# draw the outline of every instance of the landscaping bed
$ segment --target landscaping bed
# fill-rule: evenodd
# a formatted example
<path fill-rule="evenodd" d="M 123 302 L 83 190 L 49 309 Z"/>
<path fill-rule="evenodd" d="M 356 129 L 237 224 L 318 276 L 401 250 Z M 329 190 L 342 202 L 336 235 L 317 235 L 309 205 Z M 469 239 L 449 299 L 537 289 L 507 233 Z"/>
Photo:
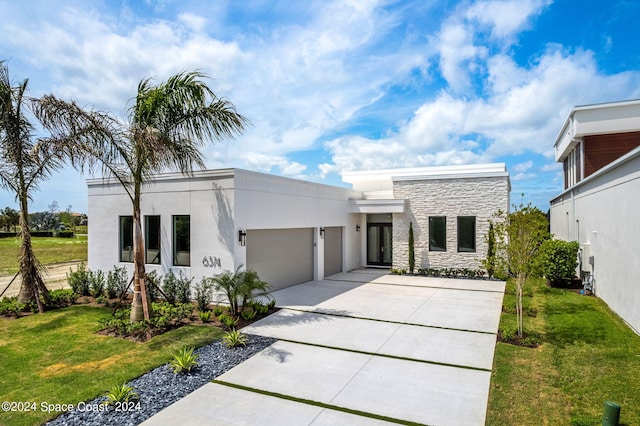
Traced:
<path fill-rule="evenodd" d="M 184 374 L 175 374 L 169 364 L 161 366 L 133 380 L 128 383 L 139 396 L 137 400 L 119 407 L 119 412 L 113 407 L 105 406 L 106 397 L 102 396 L 77 407 L 77 409 L 63 414 L 46 424 L 50 426 L 92 425 L 101 426 L 106 424 L 117 425 L 137 425 L 173 403 L 179 400 L 273 343 L 275 339 L 260 336 L 250 335 L 246 346 L 230 349 L 225 346 L 220 340 L 195 350 L 198 355 L 198 365 L 191 372 Z M 86 407 L 102 407 L 102 411 L 86 410 Z"/>

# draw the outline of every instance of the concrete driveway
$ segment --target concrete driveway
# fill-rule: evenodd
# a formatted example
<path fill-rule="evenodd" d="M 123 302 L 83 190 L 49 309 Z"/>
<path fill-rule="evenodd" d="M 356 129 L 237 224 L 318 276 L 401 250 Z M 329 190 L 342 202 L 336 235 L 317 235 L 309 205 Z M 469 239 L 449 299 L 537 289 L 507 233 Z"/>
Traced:
<path fill-rule="evenodd" d="M 494 351 L 505 282 L 465 280 L 388 275 L 374 270 L 358 270 L 332 276 L 325 280 L 310 282 L 274 292 L 280 311 L 245 328 L 243 332 L 279 338 L 278 342 L 148 420 L 145 424 L 206 424 L 359 425 L 416 423 L 434 425 L 484 425 Z"/>

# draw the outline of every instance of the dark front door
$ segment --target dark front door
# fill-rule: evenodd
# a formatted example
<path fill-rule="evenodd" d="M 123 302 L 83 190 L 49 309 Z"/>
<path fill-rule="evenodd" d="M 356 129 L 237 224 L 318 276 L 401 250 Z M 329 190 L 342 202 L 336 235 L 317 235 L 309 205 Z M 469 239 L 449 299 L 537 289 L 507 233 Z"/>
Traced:
<path fill-rule="evenodd" d="M 371 265 L 392 266 L 392 224 L 388 223 L 379 224 L 369 223 L 367 226 L 367 264 Z"/>

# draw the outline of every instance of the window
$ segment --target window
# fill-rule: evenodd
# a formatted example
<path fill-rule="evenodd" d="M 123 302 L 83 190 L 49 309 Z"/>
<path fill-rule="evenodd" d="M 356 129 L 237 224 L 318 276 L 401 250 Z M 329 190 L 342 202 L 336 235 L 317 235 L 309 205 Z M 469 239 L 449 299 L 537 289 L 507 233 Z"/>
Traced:
<path fill-rule="evenodd" d="M 446 216 L 429 216 L 429 251 L 446 251 Z"/>
<path fill-rule="evenodd" d="M 476 216 L 459 216 L 457 219 L 458 252 L 476 252 Z"/>
<path fill-rule="evenodd" d="M 186 215 L 182 215 L 180 216 L 173 216 L 173 266 L 190 266 L 190 216 Z"/>
<path fill-rule="evenodd" d="M 148 264 L 161 264 L 161 254 L 160 249 L 161 237 L 160 216 L 145 216 L 145 262 Z"/>
<path fill-rule="evenodd" d="M 120 249 L 119 262 L 133 262 L 133 216 L 119 216 L 119 239 L 120 243 L 119 245 Z"/>

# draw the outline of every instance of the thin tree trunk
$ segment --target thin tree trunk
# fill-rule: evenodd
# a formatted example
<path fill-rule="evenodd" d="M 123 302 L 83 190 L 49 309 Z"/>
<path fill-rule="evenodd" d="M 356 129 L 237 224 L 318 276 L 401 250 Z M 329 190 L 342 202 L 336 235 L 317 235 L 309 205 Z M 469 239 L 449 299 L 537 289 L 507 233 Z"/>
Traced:
<path fill-rule="evenodd" d="M 523 339 L 523 287 L 526 277 L 518 275 L 516 279 L 517 294 L 516 303 L 517 318 L 518 336 Z"/>

